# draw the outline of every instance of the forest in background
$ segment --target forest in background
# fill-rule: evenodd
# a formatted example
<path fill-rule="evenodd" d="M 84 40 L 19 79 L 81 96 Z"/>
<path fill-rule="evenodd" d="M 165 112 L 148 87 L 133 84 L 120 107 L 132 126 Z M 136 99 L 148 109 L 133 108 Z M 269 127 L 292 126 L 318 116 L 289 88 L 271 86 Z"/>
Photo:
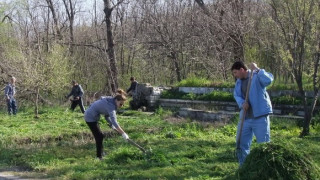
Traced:
<path fill-rule="evenodd" d="M 20 99 L 31 100 L 37 104 L 39 99 L 43 102 L 51 103 L 61 99 L 70 89 L 70 82 L 73 78 L 80 83 L 88 94 L 99 91 L 103 91 L 110 94 L 118 87 L 125 89 L 129 84 L 129 76 L 135 76 L 139 82 L 148 83 L 155 85 L 172 85 L 190 76 L 202 77 L 219 81 L 234 81 L 230 71 L 230 66 L 234 61 L 255 62 L 261 67 L 273 73 L 275 81 L 288 82 L 295 82 L 301 95 L 305 99 L 303 83 L 312 83 L 315 94 L 312 105 L 308 107 L 305 100 L 306 122 L 306 129 L 310 122 L 315 105 L 318 98 L 319 83 L 320 39 L 320 0 L 312 0 L 206 0 L 96 0 L 92 1 L 78 0 L 7 0 L 0 3 L 0 86 L 4 87 L 10 76 L 16 76 Z"/>

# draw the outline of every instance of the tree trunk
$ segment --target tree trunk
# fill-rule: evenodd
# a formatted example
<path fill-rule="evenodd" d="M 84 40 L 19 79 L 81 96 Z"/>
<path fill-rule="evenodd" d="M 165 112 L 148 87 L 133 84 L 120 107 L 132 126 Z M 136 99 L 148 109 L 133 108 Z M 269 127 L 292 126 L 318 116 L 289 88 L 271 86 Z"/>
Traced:
<path fill-rule="evenodd" d="M 65 8 L 69 21 L 69 32 L 70 36 L 69 49 L 70 53 L 73 54 L 73 47 L 72 45 L 74 41 L 74 32 L 73 28 L 75 12 L 74 9 L 74 5 L 72 4 L 72 0 L 63 0 L 63 1 Z"/>
<path fill-rule="evenodd" d="M 303 125 L 303 129 L 301 133 L 300 132 L 300 137 L 303 137 L 310 134 L 310 126 L 316 104 L 318 100 L 320 86 L 318 74 L 319 70 L 320 62 L 320 43 L 319 41 L 318 49 L 318 53 L 315 54 L 314 68 L 313 79 L 313 85 L 314 95 L 312 104 L 308 111 L 307 111 L 305 107 L 305 117 Z"/>
<path fill-rule="evenodd" d="M 39 88 L 37 85 L 36 90 L 35 105 L 35 118 L 39 118 L 39 112 L 38 114 L 39 110 L 39 106 L 38 104 L 39 98 Z"/>
<path fill-rule="evenodd" d="M 175 52 L 171 52 L 170 57 L 174 62 L 174 70 L 176 74 L 177 78 L 177 81 L 180 82 L 181 80 L 181 71 L 179 63 L 177 57 L 177 53 Z"/>
<path fill-rule="evenodd" d="M 54 28 L 56 32 L 58 39 L 61 40 L 62 38 L 62 37 L 59 27 L 58 23 L 58 19 L 53 5 L 52 0 L 46 0 L 46 1 L 48 5 L 48 7 L 51 11 L 54 23 Z"/>
<path fill-rule="evenodd" d="M 110 0 L 104 0 L 104 4 L 105 6 L 104 11 L 105 15 L 105 19 L 107 30 L 107 37 L 108 51 L 109 63 L 111 71 L 111 74 L 109 74 L 111 82 L 110 82 L 113 93 L 115 93 L 118 87 L 118 82 L 117 78 L 118 76 L 118 72 L 115 53 L 114 47 L 114 43 L 112 29 L 112 23 L 111 21 L 113 8 L 111 7 Z"/>

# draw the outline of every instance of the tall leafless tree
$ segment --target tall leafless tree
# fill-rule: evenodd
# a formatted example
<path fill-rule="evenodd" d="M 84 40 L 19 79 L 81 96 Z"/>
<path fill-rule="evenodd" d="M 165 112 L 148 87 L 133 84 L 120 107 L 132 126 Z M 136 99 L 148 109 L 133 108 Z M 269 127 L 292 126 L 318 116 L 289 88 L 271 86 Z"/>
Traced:
<path fill-rule="evenodd" d="M 118 87 L 118 72 L 117 61 L 115 53 L 114 45 L 114 39 L 112 29 L 112 12 L 116 6 L 117 6 L 123 2 L 125 0 L 121 0 L 117 2 L 114 6 L 111 6 L 111 0 L 104 0 L 104 5 L 105 21 L 106 25 L 108 50 L 107 53 L 109 58 L 109 62 L 111 71 L 111 74 L 109 74 L 109 80 L 111 83 L 112 92 L 115 93 Z"/>
<path fill-rule="evenodd" d="M 307 136 L 310 132 L 310 125 L 316 103 L 318 99 L 318 94 L 320 86 L 319 61 L 319 45 L 320 41 L 319 36 L 320 32 L 319 31 L 320 26 L 319 24 L 320 18 L 318 13 L 320 8 L 316 4 L 316 0 L 302 0 L 286 1 L 272 0 L 270 4 L 273 10 L 273 17 L 281 31 L 286 49 L 289 51 L 291 57 L 289 61 L 292 70 L 292 74 L 298 87 L 300 95 L 303 99 L 304 111 L 305 113 L 304 118 L 303 129 L 300 136 Z M 309 64 L 313 66 L 313 92 L 314 92 L 312 104 L 308 106 L 308 102 L 304 85 L 303 78 Z M 307 56 L 307 52 L 312 52 L 313 56 Z"/>

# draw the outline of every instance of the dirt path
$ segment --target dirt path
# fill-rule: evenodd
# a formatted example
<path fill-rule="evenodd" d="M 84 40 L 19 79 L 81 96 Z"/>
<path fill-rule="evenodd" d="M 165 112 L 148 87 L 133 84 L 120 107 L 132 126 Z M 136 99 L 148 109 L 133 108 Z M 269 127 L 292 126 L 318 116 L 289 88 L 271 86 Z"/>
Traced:
<path fill-rule="evenodd" d="M 37 177 L 42 177 L 38 175 L 40 174 L 35 174 L 31 172 L 29 172 L 18 170 L 14 168 L 15 169 L 10 169 L 0 170 L 0 180 L 48 180 L 50 179 L 36 178 Z"/>
<path fill-rule="evenodd" d="M 2 171 L 4 172 L 0 172 L 0 180 L 24 180 L 24 178 L 18 177 L 12 174 L 14 172 L 6 171 Z M 30 180 L 29 178 L 28 180 Z"/>

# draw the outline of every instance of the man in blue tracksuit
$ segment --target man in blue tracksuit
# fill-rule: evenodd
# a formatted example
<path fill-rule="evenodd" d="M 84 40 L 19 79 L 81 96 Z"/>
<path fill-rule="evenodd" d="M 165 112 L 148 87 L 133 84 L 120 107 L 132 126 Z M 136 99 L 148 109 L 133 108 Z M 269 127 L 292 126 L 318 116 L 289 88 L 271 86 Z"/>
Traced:
<path fill-rule="evenodd" d="M 259 69 L 255 63 L 252 63 L 248 66 L 252 69 L 249 71 L 243 62 L 238 61 L 233 64 L 231 69 L 234 77 L 237 78 L 234 90 L 234 97 L 240 109 L 240 120 L 243 115 L 243 111 L 246 110 L 245 118 L 243 124 L 242 131 L 240 139 L 240 153 L 237 152 L 238 160 L 241 166 L 245 160 L 246 156 L 250 153 L 250 148 L 252 140 L 254 134 L 258 143 L 266 142 L 270 142 L 270 123 L 269 116 L 272 112 L 272 107 L 271 103 L 270 98 L 265 88 L 272 83 L 273 79 L 273 75 L 263 69 Z M 248 103 L 245 103 L 245 98 L 248 84 L 251 72 L 253 74 L 251 84 L 249 88 Z M 237 130 L 237 140 L 240 132 L 241 122 L 239 122 Z"/>
<path fill-rule="evenodd" d="M 79 85 L 74 79 L 71 83 L 73 87 L 72 88 L 71 92 L 65 97 L 68 98 L 71 96 L 73 96 L 73 100 L 72 98 L 71 103 L 72 101 L 71 106 L 71 110 L 74 111 L 74 109 L 75 109 L 77 105 L 79 105 L 82 113 L 86 112 L 85 111 L 84 105 L 83 104 L 82 97 L 84 93 L 83 89 L 82 89 L 81 85 Z"/>
<path fill-rule="evenodd" d="M 11 114 L 16 115 L 17 111 L 17 106 L 16 101 L 14 97 L 14 96 L 16 93 L 15 85 L 16 79 L 15 77 L 11 77 L 10 82 L 5 88 L 5 96 L 7 104 L 8 110 L 8 114 L 11 115 Z"/>
<path fill-rule="evenodd" d="M 123 130 L 120 126 L 117 121 L 116 111 L 117 109 L 122 107 L 124 104 L 126 100 L 126 95 L 124 91 L 120 89 L 116 93 L 115 97 L 107 96 L 109 97 L 102 97 L 98 100 L 91 104 L 90 106 L 85 112 L 84 118 L 92 133 L 95 139 L 96 145 L 96 155 L 98 159 L 102 160 L 104 154 L 103 153 L 103 143 L 104 135 L 101 130 L 98 122 L 100 118 L 100 115 L 103 115 L 107 121 L 110 127 L 111 127 L 119 132 L 125 140 L 129 140 L 129 137 Z"/>

